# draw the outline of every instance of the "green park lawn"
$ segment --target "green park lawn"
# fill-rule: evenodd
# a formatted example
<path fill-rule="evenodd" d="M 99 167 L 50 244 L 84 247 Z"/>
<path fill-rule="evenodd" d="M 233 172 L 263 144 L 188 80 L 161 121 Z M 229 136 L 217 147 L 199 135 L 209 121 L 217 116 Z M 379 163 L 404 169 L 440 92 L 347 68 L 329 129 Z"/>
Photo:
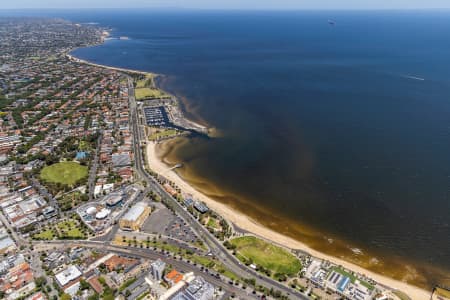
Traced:
<path fill-rule="evenodd" d="M 59 222 L 59 223 L 51 225 L 40 232 L 34 235 L 33 234 L 33 238 L 37 240 L 52 240 L 56 238 L 59 239 L 83 239 L 87 238 L 87 234 L 83 233 L 77 220 L 70 219 L 68 220 Z"/>
<path fill-rule="evenodd" d="M 52 230 L 50 228 L 39 233 L 34 235 L 33 237 L 34 239 L 43 240 L 53 240 L 55 236 L 54 235 Z"/>
<path fill-rule="evenodd" d="M 301 263 L 297 258 L 286 250 L 282 248 L 252 236 L 245 236 L 232 239 L 230 243 L 236 247 L 237 257 L 242 260 L 242 257 L 253 262 L 255 264 L 271 271 L 275 273 L 279 273 L 287 275 L 293 275 L 299 272 L 301 268 Z"/>
<path fill-rule="evenodd" d="M 92 149 L 92 147 L 90 146 L 88 142 L 81 140 L 78 147 L 80 151 L 91 151 Z"/>
<path fill-rule="evenodd" d="M 211 217 L 210 217 L 207 224 L 207 227 L 210 227 L 216 229 L 218 228 L 216 219 L 215 219 Z"/>
<path fill-rule="evenodd" d="M 83 202 L 88 201 L 88 195 L 82 193 L 78 191 L 73 191 L 75 192 L 68 193 L 61 196 L 57 198 L 58 203 L 62 211 L 67 211 L 79 205 Z"/>
<path fill-rule="evenodd" d="M 67 185 L 72 186 L 80 179 L 85 178 L 88 174 L 88 166 L 83 166 L 78 163 L 74 162 L 60 162 L 43 168 L 40 174 L 41 179 L 50 183 L 59 183 Z"/>
<path fill-rule="evenodd" d="M 147 74 L 144 79 L 138 80 L 136 83 L 136 88 L 143 88 L 147 87 L 152 86 L 153 82 L 154 75 L 152 74 Z"/>
<path fill-rule="evenodd" d="M 158 89 L 143 87 L 145 88 L 136 88 L 135 90 L 135 94 L 136 100 L 141 100 L 149 98 L 151 99 L 158 98 L 168 98 L 169 96 L 162 91 Z"/>
<path fill-rule="evenodd" d="M 162 138 L 170 137 L 175 135 L 179 132 L 175 129 L 166 129 L 162 130 L 159 130 L 155 132 L 149 136 L 149 140 L 154 141 L 158 140 Z"/>
<path fill-rule="evenodd" d="M 72 220 L 68 220 L 57 224 L 58 229 L 61 233 L 61 236 L 68 238 L 75 238 L 73 239 L 80 238 L 85 238 L 85 234 L 82 233 L 76 221 Z"/>

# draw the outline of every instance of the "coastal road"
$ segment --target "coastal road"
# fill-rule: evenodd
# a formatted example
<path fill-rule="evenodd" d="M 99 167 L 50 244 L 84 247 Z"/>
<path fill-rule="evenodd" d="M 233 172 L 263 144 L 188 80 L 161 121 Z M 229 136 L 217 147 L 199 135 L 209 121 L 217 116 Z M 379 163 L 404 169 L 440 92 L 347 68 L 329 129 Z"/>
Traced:
<path fill-rule="evenodd" d="M 205 228 L 188 212 L 182 207 L 180 203 L 171 197 L 159 184 L 156 180 L 147 173 L 142 154 L 138 116 L 137 106 L 134 94 L 134 86 L 131 78 L 129 78 L 129 91 L 130 111 L 133 135 L 134 140 L 135 166 L 138 175 L 146 182 L 148 187 L 159 193 L 165 203 L 170 203 L 176 213 L 180 216 L 199 234 L 211 251 L 228 269 L 244 278 L 255 278 L 256 284 L 261 285 L 269 289 L 279 290 L 288 295 L 290 299 L 309 299 L 307 296 L 283 284 L 257 272 L 243 265 L 236 257 L 229 253 L 227 249 Z"/>
<path fill-rule="evenodd" d="M 184 261 L 170 257 L 160 252 L 154 251 L 150 249 L 125 247 L 111 245 L 107 242 L 81 241 L 47 241 L 45 242 L 33 242 L 34 251 L 47 251 L 54 248 L 71 247 L 77 247 L 77 246 L 97 249 L 114 253 L 122 256 L 135 257 L 152 260 L 160 259 L 171 265 L 179 271 L 188 272 L 193 272 L 197 275 L 201 274 L 204 279 L 215 286 L 220 287 L 226 292 L 230 294 L 234 294 L 241 299 L 258 299 L 257 295 L 253 295 L 251 291 L 240 288 L 229 284 L 207 272 L 202 271 L 198 268 Z"/>

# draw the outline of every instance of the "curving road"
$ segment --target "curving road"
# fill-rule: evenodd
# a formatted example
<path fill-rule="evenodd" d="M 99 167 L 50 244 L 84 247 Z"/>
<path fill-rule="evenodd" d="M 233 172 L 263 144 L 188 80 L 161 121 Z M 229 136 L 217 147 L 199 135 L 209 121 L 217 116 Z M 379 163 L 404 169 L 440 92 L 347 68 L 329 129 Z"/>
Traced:
<path fill-rule="evenodd" d="M 255 278 L 256 284 L 261 285 L 270 289 L 279 290 L 288 295 L 290 299 L 309 299 L 307 296 L 285 285 L 270 278 L 260 274 L 242 264 L 236 257 L 229 253 L 227 249 L 205 228 L 188 212 L 182 207 L 180 203 L 171 197 L 146 171 L 144 161 L 142 155 L 140 137 L 141 139 L 141 132 L 139 128 L 138 114 L 136 101 L 134 95 L 134 88 L 132 79 L 128 77 L 129 89 L 129 102 L 134 143 L 135 165 L 137 173 L 147 184 L 147 186 L 158 192 L 161 196 L 163 201 L 171 204 L 177 214 L 181 216 L 195 231 L 199 233 L 201 237 L 214 255 L 230 270 L 244 278 Z"/>

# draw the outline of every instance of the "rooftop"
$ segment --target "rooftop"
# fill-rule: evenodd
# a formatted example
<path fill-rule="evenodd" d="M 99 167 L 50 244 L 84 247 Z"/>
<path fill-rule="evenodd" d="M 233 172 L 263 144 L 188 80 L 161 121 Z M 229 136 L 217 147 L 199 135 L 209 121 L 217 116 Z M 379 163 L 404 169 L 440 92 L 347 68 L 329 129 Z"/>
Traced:
<path fill-rule="evenodd" d="M 174 269 L 168 273 L 165 277 L 166 281 L 170 281 L 174 284 L 175 284 L 183 280 L 183 275 L 176 270 Z"/>
<path fill-rule="evenodd" d="M 139 217 L 144 212 L 147 207 L 146 203 L 142 202 L 139 202 L 134 205 L 131 208 L 123 217 L 122 219 L 135 222 Z"/>
<path fill-rule="evenodd" d="M 165 266 L 165 262 L 164 262 L 160 259 L 158 259 L 154 261 L 151 265 L 154 267 L 158 268 L 163 267 Z"/>
<path fill-rule="evenodd" d="M 76 279 L 82 275 L 81 271 L 75 266 L 73 265 L 71 265 L 68 267 L 63 271 L 55 275 L 55 277 L 58 282 L 61 286 L 64 286 L 70 282 Z"/>

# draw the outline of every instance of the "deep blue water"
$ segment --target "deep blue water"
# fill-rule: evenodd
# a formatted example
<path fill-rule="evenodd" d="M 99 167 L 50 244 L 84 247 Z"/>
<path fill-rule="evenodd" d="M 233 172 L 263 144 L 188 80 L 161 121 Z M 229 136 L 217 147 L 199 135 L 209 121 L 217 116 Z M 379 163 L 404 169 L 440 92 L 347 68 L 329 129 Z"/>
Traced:
<path fill-rule="evenodd" d="M 164 87 L 185 98 L 185 106 L 191 116 L 203 120 L 223 133 L 223 137 L 214 139 L 196 138 L 181 144 L 170 154 L 186 164 L 185 175 L 200 178 L 219 188 L 227 197 L 223 199 L 257 216 L 256 209 L 273 212 L 275 223 L 283 216 L 289 225 L 279 230 L 290 234 L 297 223 L 310 226 L 324 235 L 342 239 L 353 245 L 384 255 L 450 270 L 450 12 L 425 11 L 393 12 L 384 11 L 366 12 L 217 12 L 86 11 L 51 13 L 79 22 L 94 22 L 113 28 L 113 36 L 129 36 L 129 41 L 110 40 L 101 46 L 74 51 L 76 56 L 103 64 L 156 72 L 167 75 Z M 335 27 L 327 23 L 329 19 L 335 20 Z"/>

